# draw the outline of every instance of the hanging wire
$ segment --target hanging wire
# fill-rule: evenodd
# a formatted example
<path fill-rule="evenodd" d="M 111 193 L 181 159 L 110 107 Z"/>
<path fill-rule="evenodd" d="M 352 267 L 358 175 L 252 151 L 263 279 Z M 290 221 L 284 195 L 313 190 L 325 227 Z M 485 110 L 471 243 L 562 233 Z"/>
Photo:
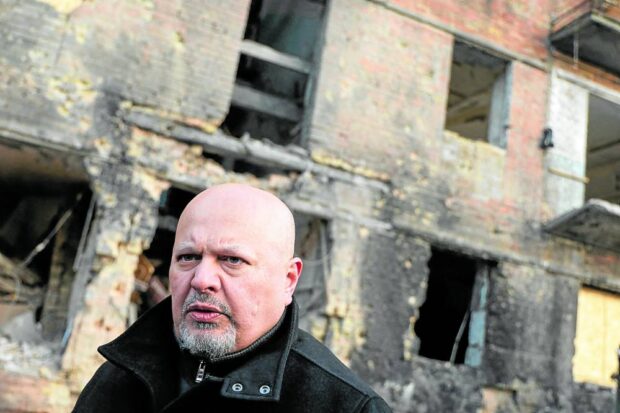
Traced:
<path fill-rule="evenodd" d="M 26 268 L 38 254 L 42 252 L 53 238 L 64 225 L 74 212 L 75 208 L 83 196 L 83 193 L 79 193 L 76 197 L 74 204 L 67 210 L 63 214 L 45 238 L 41 242 L 37 244 L 21 263 L 18 264 L 18 268 Z M 16 274 L 11 274 L 15 281 L 15 291 L 13 294 L 12 303 L 16 303 L 19 298 L 21 292 L 22 284 L 20 277 Z"/>
<path fill-rule="evenodd" d="M 65 211 L 61 217 L 54 226 L 48 235 L 38 244 L 34 248 L 23 261 L 18 265 L 21 267 L 27 267 L 36 256 L 45 249 L 54 236 L 56 235 L 73 213 L 76 205 L 81 199 L 84 193 L 79 193 L 74 204 L 66 211 Z"/>

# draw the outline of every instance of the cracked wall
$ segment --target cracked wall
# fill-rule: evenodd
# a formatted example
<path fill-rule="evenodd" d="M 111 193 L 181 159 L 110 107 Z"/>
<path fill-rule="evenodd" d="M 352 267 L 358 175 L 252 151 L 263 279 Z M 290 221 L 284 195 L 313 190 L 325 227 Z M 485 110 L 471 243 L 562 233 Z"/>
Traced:
<path fill-rule="evenodd" d="M 57 297 L 66 296 L 66 324 L 62 336 L 38 344 L 0 338 L 0 411 L 67 411 L 81 388 L 102 361 L 94 349 L 119 334 L 132 319 L 136 267 L 166 218 L 159 214 L 163 194 L 174 187 L 192 194 L 217 183 L 241 181 L 279 194 L 297 214 L 326 223 L 329 239 L 329 269 L 324 275 L 325 300 L 308 321 L 309 330 L 381 393 L 397 412 L 601 411 L 614 405 L 612 388 L 574 381 L 572 373 L 578 290 L 585 284 L 620 293 L 618 253 L 547 235 L 540 229 L 546 220 L 578 202 L 581 183 L 549 172 L 550 168 L 568 166 L 571 172 L 580 172 L 579 143 L 584 117 L 579 104 L 588 84 L 569 76 L 593 80 L 591 75 L 548 61 L 544 42 L 554 2 L 502 2 L 477 3 L 343 0 L 327 2 L 317 61 L 310 76 L 315 82 L 302 133 L 308 147 L 281 146 L 251 137 L 231 137 L 219 126 L 228 113 L 250 1 L 243 1 L 235 8 L 192 1 L 131 0 L 0 1 L 0 161 L 17 176 L 24 174 L 16 152 L 59 151 L 41 156 L 55 166 L 43 172 L 25 171 L 38 179 L 81 169 L 94 201 L 76 253 L 64 253 L 60 240 L 55 264 Z M 430 255 L 434 247 L 499 264 L 489 277 L 481 366 L 475 367 L 421 357 L 414 327 L 427 294 Z M 444 130 L 454 39 L 479 45 L 509 62 L 511 101 L 506 126 L 507 147 L 501 148 Z M 543 129 L 549 125 L 556 131 L 557 147 L 544 153 L 538 145 Z M 616 97 L 620 83 L 601 80 L 600 86 Z M 61 153 L 77 160 L 79 168 L 59 161 Z"/>

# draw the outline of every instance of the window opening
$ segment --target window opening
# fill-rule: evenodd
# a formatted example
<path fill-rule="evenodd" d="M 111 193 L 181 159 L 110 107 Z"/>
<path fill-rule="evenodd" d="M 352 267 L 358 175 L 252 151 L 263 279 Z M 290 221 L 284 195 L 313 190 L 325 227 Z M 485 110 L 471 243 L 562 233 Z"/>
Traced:
<path fill-rule="evenodd" d="M 278 144 L 300 143 L 304 107 L 308 98 L 310 78 L 314 56 L 316 52 L 320 31 L 322 30 L 325 1 L 299 0 L 253 0 L 251 5 L 241 50 L 241 54 L 229 113 L 222 126 L 226 130 L 234 136 L 240 137 L 246 133 L 257 139 L 267 138 Z"/>
<path fill-rule="evenodd" d="M 449 130 L 469 139 L 487 141 L 499 147 L 506 147 L 506 128 L 508 121 L 509 97 L 509 66 L 507 61 L 460 41 L 454 41 L 446 117 L 445 129 Z"/>
<path fill-rule="evenodd" d="M 433 248 L 431 257 L 428 263 L 429 275 L 426 299 L 419 311 L 419 318 L 414 327 L 415 333 L 420 341 L 419 356 L 461 364 L 479 366 L 481 362 L 484 339 L 486 308 L 486 297 L 489 280 L 489 269 L 493 264 L 448 251 Z"/>
<path fill-rule="evenodd" d="M 588 180 L 585 193 L 586 200 L 593 198 L 601 199 L 615 203 L 620 203 L 620 105 L 591 94 L 589 98 L 586 173 Z"/>
<path fill-rule="evenodd" d="M 0 208 L 0 333 L 12 340 L 32 342 L 48 341 L 59 342 L 66 328 L 70 295 L 75 275 L 74 265 L 83 228 L 86 224 L 91 195 L 80 159 L 59 152 L 24 146 L 0 145 L 0 162 L 4 165 L 0 172 L 0 192 L 4 195 Z"/>

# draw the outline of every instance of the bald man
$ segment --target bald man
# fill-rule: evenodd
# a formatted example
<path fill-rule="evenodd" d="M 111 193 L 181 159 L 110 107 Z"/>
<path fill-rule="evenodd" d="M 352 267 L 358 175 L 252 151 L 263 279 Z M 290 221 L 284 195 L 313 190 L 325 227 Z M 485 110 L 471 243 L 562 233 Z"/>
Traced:
<path fill-rule="evenodd" d="M 98 350 L 107 359 L 80 395 L 74 412 L 343 412 L 391 412 L 385 402 L 338 360 L 327 348 L 297 327 L 298 309 L 292 297 L 302 270 L 302 261 L 294 256 L 295 226 L 292 214 L 283 202 L 270 193 L 245 185 L 227 184 L 209 188 L 198 195 L 187 205 L 178 222 L 169 275 L 171 297 L 150 310 L 117 339 Z"/>

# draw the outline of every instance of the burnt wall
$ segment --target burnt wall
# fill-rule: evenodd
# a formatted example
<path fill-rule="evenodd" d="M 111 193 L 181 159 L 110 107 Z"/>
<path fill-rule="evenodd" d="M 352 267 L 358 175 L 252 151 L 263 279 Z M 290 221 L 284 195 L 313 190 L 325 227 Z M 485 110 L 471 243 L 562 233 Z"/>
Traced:
<path fill-rule="evenodd" d="M 322 220 L 329 232 L 328 264 L 324 270 L 324 306 L 314 312 L 308 329 L 378 390 L 398 412 L 576 412 L 610 410 L 614 402 L 612 389 L 573 382 L 572 371 L 578 291 L 582 285 L 592 284 L 619 292 L 620 255 L 614 252 L 551 236 L 542 230 L 554 210 L 549 184 L 548 155 L 539 147 L 542 132 L 549 124 L 549 104 L 578 110 L 568 94 L 549 97 L 555 66 L 544 46 L 552 6 L 551 2 L 497 1 L 482 3 L 342 0 L 326 2 L 325 29 L 317 38 L 317 57 L 312 64 L 302 130 L 307 148 L 280 146 L 255 137 L 234 138 L 220 125 L 228 114 L 250 0 L 230 4 L 189 0 L 1 1 L 0 7 L 0 162 L 15 172 L 8 181 L 35 168 L 21 169 L 13 154 L 50 148 L 71 154 L 80 168 L 61 164 L 47 173 L 65 175 L 67 186 L 72 169 L 84 168 L 96 208 L 85 230 L 79 260 L 62 280 L 71 284 L 64 343 L 38 343 L 35 351 L 2 341 L 21 361 L 38 353 L 41 360 L 53 350 L 64 356 L 57 366 L 43 370 L 26 363 L 14 373 L 0 372 L 0 384 L 12 391 L 0 393 L 0 411 L 67 411 L 84 383 L 101 362 L 95 347 L 119 334 L 131 320 L 136 269 L 159 226 L 173 226 L 157 214 L 163 193 L 172 186 L 193 193 L 220 182 L 243 182 L 263 188 L 282 196 L 296 213 Z M 481 366 L 422 358 L 414 327 L 427 295 L 430 253 L 438 247 L 477 262 L 491 263 L 485 296 Z M 444 129 L 455 40 L 474 44 L 506 61 L 509 104 L 503 125 L 506 141 L 504 148 L 482 140 L 475 141 Z M 592 83 L 615 96 L 620 90 L 618 79 L 604 83 L 572 66 L 584 97 Z M 556 137 L 570 151 L 566 136 L 576 128 L 563 122 Z M 65 254 L 57 268 L 72 268 L 72 254 Z M 50 397 L 26 397 L 40 386 Z M 576 81 L 565 75 L 568 92 Z"/>
<path fill-rule="evenodd" d="M 524 393 L 531 393 L 527 388 L 535 383 L 535 387 L 540 389 L 541 394 L 536 396 L 533 403 L 539 406 L 549 405 L 561 411 L 570 411 L 572 372 L 572 356 L 574 352 L 573 339 L 575 332 L 576 299 L 579 285 L 575 280 L 547 274 L 540 269 L 504 263 L 492 279 L 489 292 L 487 337 L 485 345 L 484 368 L 488 382 L 511 387 L 515 389 L 524 388 Z"/>

